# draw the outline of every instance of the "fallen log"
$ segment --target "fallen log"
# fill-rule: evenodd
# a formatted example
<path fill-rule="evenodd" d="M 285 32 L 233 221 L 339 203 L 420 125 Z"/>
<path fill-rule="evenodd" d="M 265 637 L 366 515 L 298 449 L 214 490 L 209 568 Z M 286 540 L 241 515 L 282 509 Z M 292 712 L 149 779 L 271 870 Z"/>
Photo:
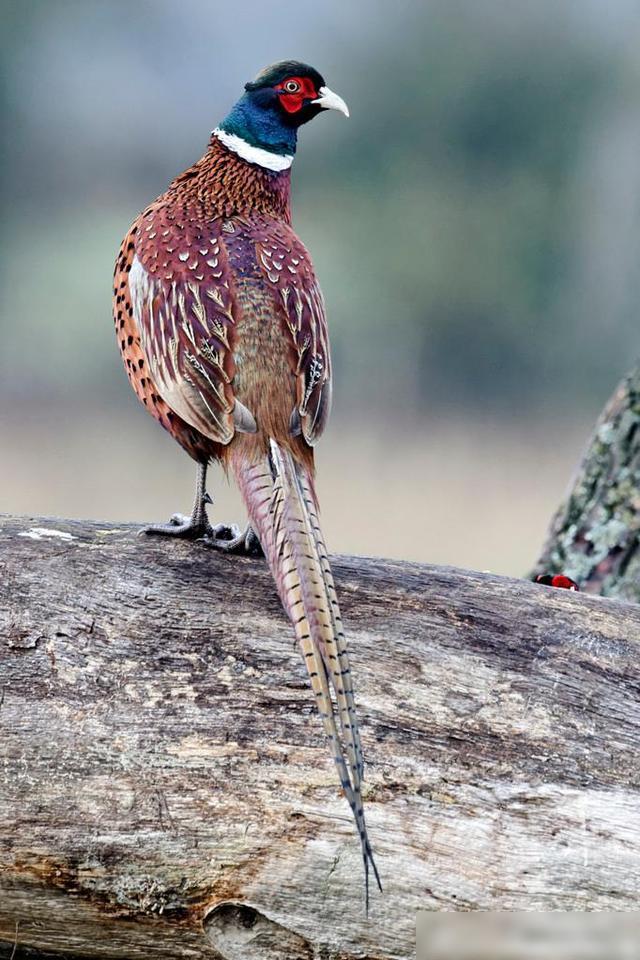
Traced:
<path fill-rule="evenodd" d="M 640 608 L 630 604 L 457 569 L 352 557 L 335 558 L 334 567 L 350 645 L 367 768 L 365 796 L 370 830 L 385 888 L 364 915 L 359 847 L 316 714 L 302 663 L 263 560 L 218 555 L 203 546 L 139 538 L 132 526 L 0 516 L 0 956 L 39 958 L 171 958 L 381 960 L 413 956 L 416 910 L 561 909 L 637 909 L 640 880 Z"/>

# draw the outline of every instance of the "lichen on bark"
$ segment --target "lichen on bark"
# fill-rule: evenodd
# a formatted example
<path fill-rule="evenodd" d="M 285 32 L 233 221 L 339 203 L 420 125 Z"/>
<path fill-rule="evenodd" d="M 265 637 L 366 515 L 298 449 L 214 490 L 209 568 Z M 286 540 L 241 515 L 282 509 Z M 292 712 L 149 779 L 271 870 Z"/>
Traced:
<path fill-rule="evenodd" d="M 541 555 L 536 565 L 534 573 L 561 572 L 572 578 L 586 591 L 636 602 L 640 601 L 640 422 L 640 367 L 636 367 L 619 385 L 601 415 L 569 493 L 554 517 Z"/>

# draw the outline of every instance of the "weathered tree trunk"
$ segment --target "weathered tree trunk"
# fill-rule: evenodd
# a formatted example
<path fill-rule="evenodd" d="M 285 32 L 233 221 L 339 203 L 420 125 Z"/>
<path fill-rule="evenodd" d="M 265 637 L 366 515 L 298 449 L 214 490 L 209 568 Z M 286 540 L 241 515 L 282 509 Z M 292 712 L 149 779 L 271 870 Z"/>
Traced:
<path fill-rule="evenodd" d="M 640 602 L 640 368 L 639 366 L 622 381 L 602 413 L 570 491 L 555 516 L 535 572 L 563 572 L 577 581 L 584 591 Z"/>
<path fill-rule="evenodd" d="M 37 958 L 222 958 L 226 960 L 409 958 L 413 951 L 416 909 L 637 909 L 640 881 L 640 607 L 455 569 L 336 557 L 335 570 L 350 642 L 367 766 L 366 802 L 370 829 L 385 889 L 364 915 L 359 847 L 347 805 L 341 796 L 299 655 L 262 560 L 221 556 L 197 544 L 170 543 L 136 537 L 133 529 L 106 524 L 0 518 L 0 871 L 0 956 Z"/>

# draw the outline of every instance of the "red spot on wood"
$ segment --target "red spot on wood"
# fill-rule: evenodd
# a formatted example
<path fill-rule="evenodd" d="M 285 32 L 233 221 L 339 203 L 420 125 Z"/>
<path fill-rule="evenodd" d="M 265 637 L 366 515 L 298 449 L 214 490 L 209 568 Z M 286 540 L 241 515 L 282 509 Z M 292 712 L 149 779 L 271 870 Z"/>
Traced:
<path fill-rule="evenodd" d="M 580 591 L 577 583 L 567 576 L 562 574 L 554 575 L 545 574 L 536 576 L 535 581 L 540 584 L 547 585 L 557 588 L 567 589 L 575 591 Z"/>

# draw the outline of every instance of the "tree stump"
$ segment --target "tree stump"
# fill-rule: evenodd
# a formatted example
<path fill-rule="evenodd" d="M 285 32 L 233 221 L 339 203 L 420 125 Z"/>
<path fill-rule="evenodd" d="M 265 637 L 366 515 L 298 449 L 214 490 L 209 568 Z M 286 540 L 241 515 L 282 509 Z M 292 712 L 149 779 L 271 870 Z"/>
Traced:
<path fill-rule="evenodd" d="M 535 572 L 563 572 L 578 582 L 583 590 L 636 602 L 640 600 L 640 366 L 621 382 L 602 413 L 567 497 L 556 513 Z"/>
<path fill-rule="evenodd" d="M 468 571 L 361 558 L 335 557 L 334 568 L 349 640 L 367 767 L 365 797 L 370 833 L 383 880 L 384 895 L 373 893 L 369 919 L 364 912 L 359 844 L 315 710 L 302 662 L 263 560 L 221 556 L 203 546 L 139 538 L 131 526 L 0 516 L 0 956 L 8 958 L 221 958 L 225 960 L 403 960 L 413 955 L 416 910 L 536 909 L 540 910 L 637 909 L 640 886 L 640 607 Z"/>

